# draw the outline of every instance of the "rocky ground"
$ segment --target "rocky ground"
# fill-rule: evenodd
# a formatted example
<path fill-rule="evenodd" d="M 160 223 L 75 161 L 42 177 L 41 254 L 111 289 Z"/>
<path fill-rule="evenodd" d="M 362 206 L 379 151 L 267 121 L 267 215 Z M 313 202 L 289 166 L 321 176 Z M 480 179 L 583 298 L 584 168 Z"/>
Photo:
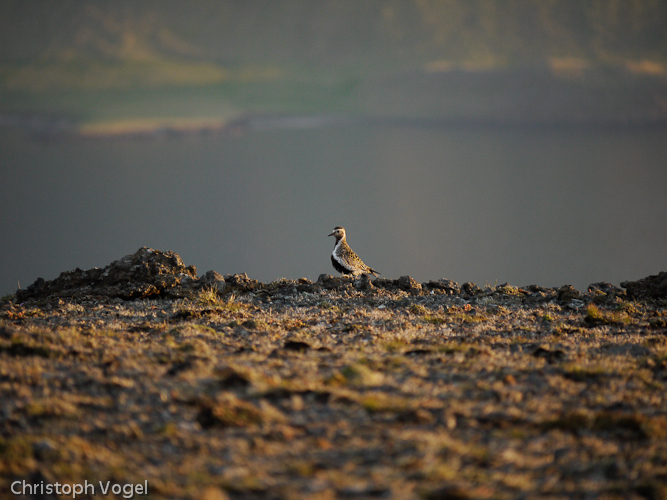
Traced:
<path fill-rule="evenodd" d="M 322 276 L 314 283 L 305 279 L 260 283 L 242 275 L 198 274 L 174 253 L 143 249 L 102 269 L 68 271 L 52 282 L 39 281 L 0 302 L 0 498 L 15 498 L 9 487 L 17 479 L 32 484 L 106 482 L 136 484 L 148 481 L 150 498 L 247 499 L 421 498 L 426 499 L 666 499 L 667 487 L 667 272 L 619 288 L 604 282 L 593 285 L 584 293 L 567 286 L 557 289 L 503 285 L 485 288 L 443 280 L 420 284 L 410 278 L 367 280 Z"/>

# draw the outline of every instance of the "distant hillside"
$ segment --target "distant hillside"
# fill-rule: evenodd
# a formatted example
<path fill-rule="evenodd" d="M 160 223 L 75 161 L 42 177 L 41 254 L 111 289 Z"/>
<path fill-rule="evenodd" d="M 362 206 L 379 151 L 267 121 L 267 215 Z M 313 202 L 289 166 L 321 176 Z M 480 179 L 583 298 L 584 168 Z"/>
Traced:
<path fill-rule="evenodd" d="M 66 0 L 47 2 L 32 0 L 4 0 L 0 5 L 0 86 L 7 88 L 45 89 L 55 87 L 106 88 L 136 86 L 209 84 L 235 79 L 253 80 L 272 77 L 277 72 L 319 71 L 323 73 L 341 71 L 360 74 L 415 68 L 441 72 L 453 68 L 492 68 L 548 62 L 557 71 L 576 71 L 592 66 L 622 66 L 639 73 L 665 74 L 667 66 L 667 3 L 656 0 L 513 0 L 321 0 L 188 1 L 158 0 L 108 1 Z"/>

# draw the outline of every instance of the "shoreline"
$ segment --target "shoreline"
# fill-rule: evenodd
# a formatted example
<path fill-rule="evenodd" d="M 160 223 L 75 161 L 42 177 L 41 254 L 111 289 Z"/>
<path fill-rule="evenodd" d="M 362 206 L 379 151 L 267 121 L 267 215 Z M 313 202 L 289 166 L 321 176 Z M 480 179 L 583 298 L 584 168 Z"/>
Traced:
<path fill-rule="evenodd" d="M 546 131 L 595 130 L 612 132 L 658 130 L 667 129 L 667 117 L 658 117 L 603 119 L 583 119 L 574 117 L 569 119 L 549 119 L 510 117 L 499 119 L 490 117 L 470 118 L 423 117 L 395 116 L 391 117 L 367 116 L 349 116 L 333 114 L 312 115 L 308 114 L 248 115 L 232 119 L 200 118 L 143 118 L 83 124 L 79 125 L 69 119 L 37 116 L 27 117 L 6 114 L 0 116 L 0 126 L 25 130 L 33 134 L 35 139 L 63 141 L 83 140 L 179 140 L 188 138 L 224 135 L 239 136 L 253 132 L 271 130 L 308 130 L 338 127 L 421 128 L 503 130 L 542 130 Z"/>

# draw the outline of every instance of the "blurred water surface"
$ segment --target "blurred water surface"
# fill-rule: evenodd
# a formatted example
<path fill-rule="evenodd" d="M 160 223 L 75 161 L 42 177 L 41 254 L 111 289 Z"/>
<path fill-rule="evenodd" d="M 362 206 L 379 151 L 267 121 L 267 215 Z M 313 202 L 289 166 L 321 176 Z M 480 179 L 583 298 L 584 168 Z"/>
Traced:
<path fill-rule="evenodd" d="M 667 269 L 667 129 L 518 129 L 398 125 L 388 126 L 343 125 L 312 129 L 268 128 L 243 134 L 170 139 L 40 141 L 21 130 L 4 130 L 0 138 L 3 169 L 0 196 L 2 243 L 0 247 L 0 293 L 6 294 L 39 278 L 52 279 L 65 270 L 103 266 L 143 246 L 175 251 L 202 273 L 212 269 L 224 274 L 243 272 L 263 282 L 281 277 L 316 279 L 320 273 L 335 274 L 328 259 L 334 241 L 326 236 L 336 224 L 347 227 L 349 243 L 367 263 L 392 279 L 408 273 L 420 282 L 442 277 L 491 285 L 500 284 L 558 286 L 569 283 L 582 290 L 591 282 L 635 279 Z"/>

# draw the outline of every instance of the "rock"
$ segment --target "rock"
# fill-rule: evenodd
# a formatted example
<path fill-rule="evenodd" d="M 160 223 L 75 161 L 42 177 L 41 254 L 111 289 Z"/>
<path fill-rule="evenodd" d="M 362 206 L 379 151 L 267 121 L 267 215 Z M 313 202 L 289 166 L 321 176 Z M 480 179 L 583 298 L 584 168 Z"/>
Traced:
<path fill-rule="evenodd" d="M 611 304 L 619 300 L 618 297 L 625 297 L 625 292 L 620 288 L 608 282 L 597 282 L 588 286 L 588 293 L 592 298 L 594 302 L 602 304 Z"/>
<path fill-rule="evenodd" d="M 297 281 L 296 290 L 300 292 L 304 292 L 313 293 L 313 282 L 310 280 L 306 278 L 299 278 Z"/>
<path fill-rule="evenodd" d="M 599 282 L 588 285 L 588 292 L 598 291 L 602 292 L 608 295 L 621 295 L 624 293 L 622 289 L 610 283 L 606 282 Z"/>
<path fill-rule="evenodd" d="M 538 303 L 545 302 L 553 300 L 557 298 L 557 290 L 555 289 L 542 287 L 537 285 L 529 285 L 521 288 L 528 291 L 529 295 L 524 298 L 525 302 L 530 303 Z"/>
<path fill-rule="evenodd" d="M 326 288 L 325 284 L 328 284 L 333 278 L 333 276 L 323 273 L 318 276 L 317 282 L 316 280 L 316 285 L 318 285 Z"/>
<path fill-rule="evenodd" d="M 352 283 L 350 278 L 345 276 L 337 277 L 325 274 L 321 274 L 318 278 L 316 284 L 321 286 L 326 289 L 333 290 L 340 290 L 352 287 Z"/>
<path fill-rule="evenodd" d="M 573 300 L 582 300 L 582 294 L 576 289 L 571 285 L 565 285 L 558 289 L 558 301 L 564 304 L 570 303 Z"/>
<path fill-rule="evenodd" d="M 652 275 L 637 281 L 626 281 L 621 283 L 620 285 L 627 290 L 627 294 L 634 298 L 667 298 L 667 272 L 661 272 L 657 275 Z"/>
<path fill-rule="evenodd" d="M 422 286 L 429 289 L 434 289 L 441 290 L 447 294 L 452 295 L 456 295 L 460 294 L 461 290 L 460 286 L 455 281 L 448 279 L 441 278 L 436 281 L 430 281 Z"/>
<path fill-rule="evenodd" d="M 170 251 L 164 252 L 143 247 L 136 252 L 110 264 L 103 269 L 93 268 L 85 271 L 78 268 L 72 271 L 62 273 L 55 280 L 47 281 L 39 278 L 25 290 L 17 290 L 16 295 L 17 301 L 21 302 L 30 299 L 40 299 L 50 297 L 68 297 L 99 296 L 129 300 L 158 296 L 184 283 L 193 284 L 196 279 L 196 269 L 193 265 L 186 267 L 178 254 Z"/>
<path fill-rule="evenodd" d="M 382 288 L 389 290 L 393 290 L 397 288 L 398 284 L 397 285 L 398 280 L 394 280 L 386 278 L 376 278 L 378 279 L 374 280 L 373 285 L 377 287 Z"/>
<path fill-rule="evenodd" d="M 224 280 L 226 284 L 226 287 L 242 292 L 254 291 L 261 288 L 261 284 L 258 280 L 250 279 L 245 272 L 240 274 L 229 274 L 224 276 Z"/>
<path fill-rule="evenodd" d="M 551 291 L 551 289 L 532 284 L 527 286 L 522 287 L 522 288 L 527 290 L 531 293 L 547 293 Z"/>
<path fill-rule="evenodd" d="M 57 459 L 58 457 L 58 449 L 54 442 L 47 438 L 35 442 L 32 447 L 34 456 L 39 460 L 44 460 L 42 461 Z"/>
<path fill-rule="evenodd" d="M 224 277 L 220 274 L 212 270 L 207 272 L 199 278 L 198 288 L 211 287 L 217 289 L 218 293 L 223 293 L 226 287 L 226 283 Z"/>
<path fill-rule="evenodd" d="M 415 280 L 411 277 L 406 275 L 399 278 L 397 283 L 399 288 L 406 291 L 413 292 L 415 291 L 418 292 L 422 290 L 422 285 Z"/>
<path fill-rule="evenodd" d="M 569 302 L 564 304 L 568 309 L 576 311 L 584 307 L 585 303 L 583 300 L 577 299 L 573 299 Z"/>
<path fill-rule="evenodd" d="M 370 276 L 368 274 L 364 274 L 359 278 L 355 284 L 355 288 L 359 290 L 365 291 L 369 291 L 373 289 L 374 287 L 371 280 Z"/>
<path fill-rule="evenodd" d="M 482 291 L 481 290 L 475 283 L 467 282 L 461 286 L 461 292 L 462 292 L 467 295 L 472 296 L 473 296 L 480 293 Z"/>

